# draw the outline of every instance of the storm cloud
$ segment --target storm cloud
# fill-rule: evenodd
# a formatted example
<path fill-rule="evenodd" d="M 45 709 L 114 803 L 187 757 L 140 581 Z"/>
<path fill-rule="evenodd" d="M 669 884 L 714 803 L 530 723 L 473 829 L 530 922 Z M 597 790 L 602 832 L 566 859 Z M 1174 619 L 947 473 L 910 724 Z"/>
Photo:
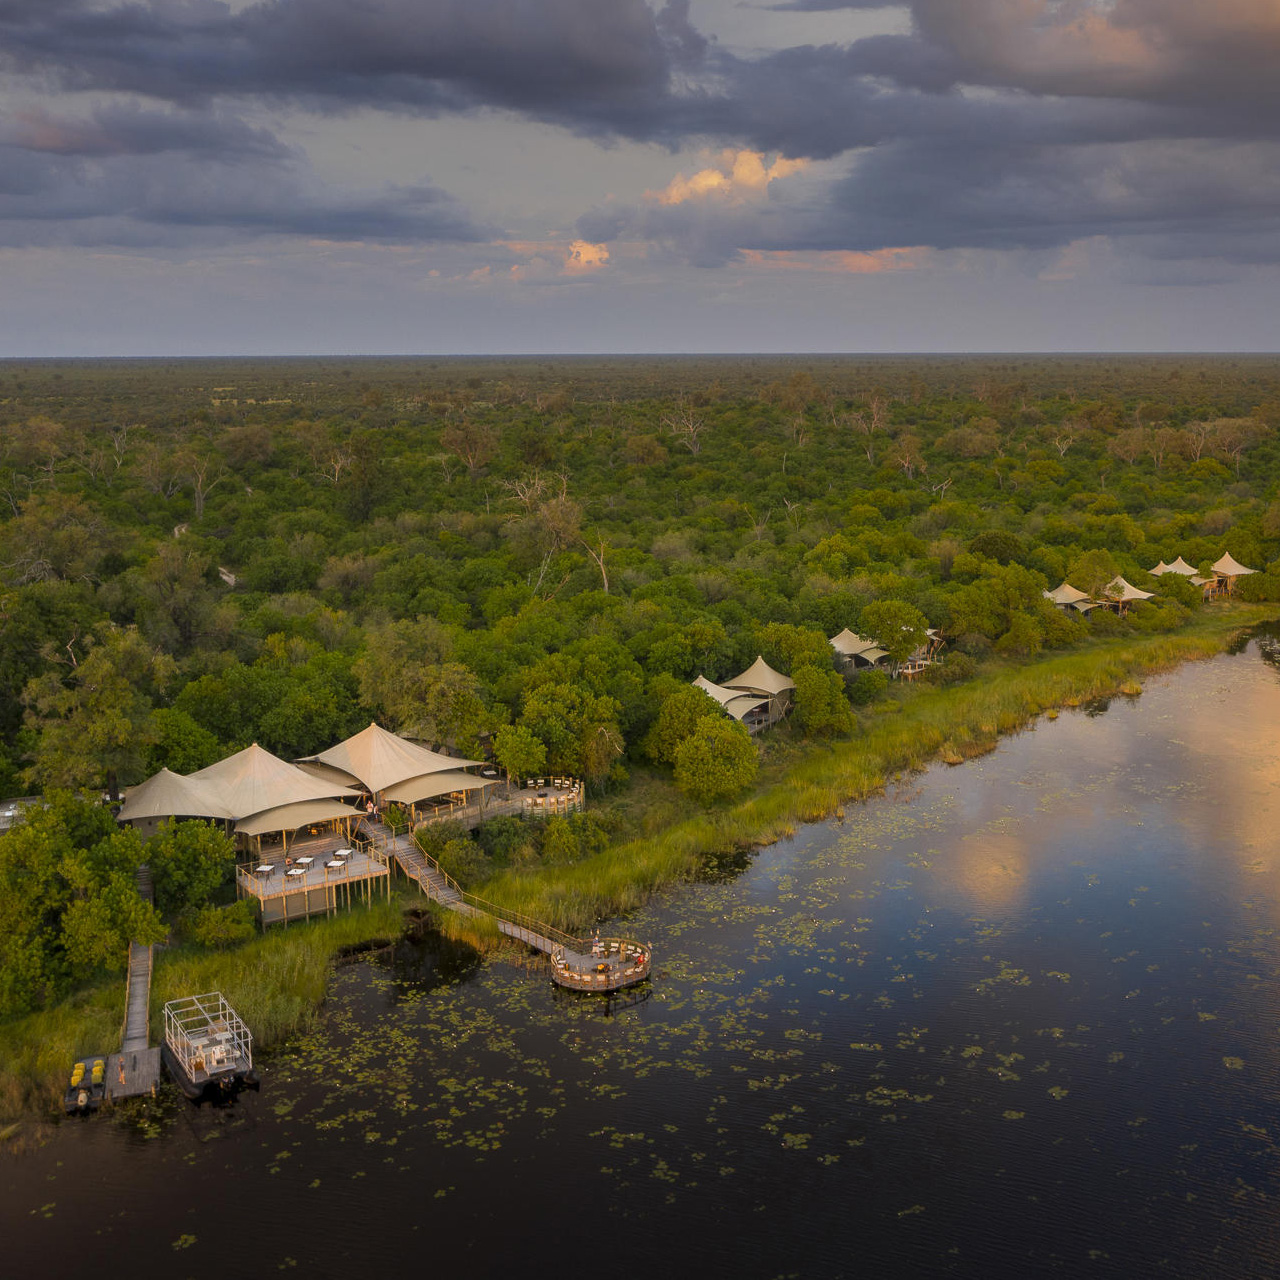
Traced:
<path fill-rule="evenodd" d="M 1263 0 L 909 0 L 909 30 L 834 43 L 735 54 L 692 26 L 687 0 L 333 0 L 266 0 L 237 9 L 215 0 L 113 4 L 81 0 L 0 0 L 0 61 L 13 101 L 29 85 L 118 98 L 121 104 L 75 123 L 18 110 L 0 126 L 0 220 L 9 225 L 90 217 L 95 200 L 109 225 L 269 228 L 296 234 L 475 239 L 486 229 L 456 201 L 425 182 L 372 194 L 335 196 L 264 128 L 238 121 L 235 112 L 282 107 L 327 115 L 371 109 L 432 119 L 498 111 L 598 140 L 741 148 L 791 161 L 823 161 L 837 170 L 771 185 L 753 205 L 730 201 L 713 184 L 704 199 L 673 204 L 611 201 L 582 215 L 576 231 L 593 242 L 639 237 L 686 261 L 717 266 L 749 250 L 871 251 L 896 246 L 1044 249 L 1097 235 L 1227 257 L 1236 238 L 1265 260 L 1280 260 L 1280 193 L 1274 180 L 1280 132 L 1280 7 Z M 797 11 L 872 10 L 871 3 L 797 0 L 777 7 Z"/>

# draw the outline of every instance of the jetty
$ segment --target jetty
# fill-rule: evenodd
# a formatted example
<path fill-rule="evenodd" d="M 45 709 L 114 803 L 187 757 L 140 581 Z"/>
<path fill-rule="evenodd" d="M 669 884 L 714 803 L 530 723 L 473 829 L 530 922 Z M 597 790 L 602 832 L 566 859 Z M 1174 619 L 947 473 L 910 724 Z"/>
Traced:
<path fill-rule="evenodd" d="M 161 1069 L 161 1050 L 150 1045 L 149 1026 L 150 991 L 153 965 L 153 947 L 134 941 L 129 946 L 127 968 L 125 1010 L 121 1031 L 120 1052 L 106 1055 L 92 1055 L 73 1064 L 70 1084 L 66 1092 L 65 1109 L 71 1114 L 91 1112 L 102 1099 L 114 1101 L 141 1096 L 154 1096 L 158 1087 Z M 143 865 L 136 873 L 136 885 L 140 896 L 149 902 L 153 901 L 153 887 L 149 869 Z"/>
<path fill-rule="evenodd" d="M 601 993 L 616 991 L 641 982 L 651 974 L 652 946 L 621 937 L 580 939 L 550 925 L 485 900 L 465 890 L 419 847 L 410 832 L 394 835 L 380 824 L 370 824 L 388 855 L 427 898 L 462 915 L 491 920 L 500 933 L 550 957 L 552 978 L 558 985 L 573 990 Z"/>
<path fill-rule="evenodd" d="M 160 1048 L 149 1046 L 149 1013 L 153 955 L 153 947 L 134 942 L 130 943 L 125 1014 L 121 1037 L 121 1051 L 108 1057 L 106 1087 L 108 1099 L 114 1100 L 154 1094 L 158 1084 L 161 1065 Z"/>
<path fill-rule="evenodd" d="M 149 1026 L 150 992 L 154 960 L 153 947 L 135 941 L 130 943 L 126 987 L 125 1014 L 121 1034 L 121 1051 L 109 1056 L 107 1070 L 107 1097 L 112 1100 L 155 1094 L 160 1077 L 161 1063 L 160 1047 L 150 1045 Z M 150 869 L 145 865 L 138 868 L 135 881 L 139 895 L 150 904 L 155 900 Z"/>

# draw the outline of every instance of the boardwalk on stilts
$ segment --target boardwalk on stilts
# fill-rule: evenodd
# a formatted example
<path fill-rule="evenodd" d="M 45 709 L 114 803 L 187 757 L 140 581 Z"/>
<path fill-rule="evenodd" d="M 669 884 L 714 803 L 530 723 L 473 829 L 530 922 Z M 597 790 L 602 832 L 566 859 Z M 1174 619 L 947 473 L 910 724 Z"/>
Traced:
<path fill-rule="evenodd" d="M 378 823 L 378 831 L 394 861 L 428 898 L 462 915 L 491 918 L 499 932 L 552 957 L 552 976 L 558 984 L 576 990 L 607 992 L 636 984 L 650 975 L 651 947 L 620 938 L 581 940 L 543 923 L 520 915 L 467 893 L 420 849 L 410 832 L 396 836 Z"/>

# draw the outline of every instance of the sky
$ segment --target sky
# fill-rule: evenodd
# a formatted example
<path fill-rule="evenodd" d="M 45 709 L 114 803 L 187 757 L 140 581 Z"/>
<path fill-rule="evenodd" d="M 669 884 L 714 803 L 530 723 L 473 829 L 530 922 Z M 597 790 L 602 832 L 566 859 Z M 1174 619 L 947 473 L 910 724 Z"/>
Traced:
<path fill-rule="evenodd" d="M 1280 332 L 1280 0 L 817 0 L 0 0 L 0 356 L 178 354 L 1037 351 L 1277 351 Z"/>

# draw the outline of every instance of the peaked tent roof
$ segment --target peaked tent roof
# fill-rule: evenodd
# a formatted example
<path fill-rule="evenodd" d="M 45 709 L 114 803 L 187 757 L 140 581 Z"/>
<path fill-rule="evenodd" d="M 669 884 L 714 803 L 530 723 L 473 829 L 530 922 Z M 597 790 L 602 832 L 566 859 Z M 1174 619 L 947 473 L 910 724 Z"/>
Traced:
<path fill-rule="evenodd" d="M 794 689 L 795 685 L 788 677 L 772 669 L 764 660 L 762 656 L 758 656 L 756 660 L 748 669 L 732 680 L 726 683 L 726 687 L 732 689 L 743 689 L 775 696 L 785 691 Z"/>
<path fill-rule="evenodd" d="M 399 783 L 428 774 L 477 765 L 481 762 L 447 756 L 415 744 L 372 723 L 367 728 L 329 749 L 305 760 L 309 763 L 319 763 L 340 771 L 374 792 L 380 792 Z"/>
<path fill-rule="evenodd" d="M 1168 565 L 1163 560 L 1149 572 L 1154 576 L 1161 576 L 1167 573 L 1173 573 L 1190 578 L 1195 575 L 1197 571 L 1180 557 Z"/>
<path fill-rule="evenodd" d="M 843 656 L 850 657 L 861 655 L 865 651 L 876 647 L 875 641 L 861 636 L 845 628 L 837 635 L 831 638 L 829 642 L 836 651 Z"/>
<path fill-rule="evenodd" d="M 140 784 L 129 789 L 118 816 L 120 822 L 156 817 L 207 817 L 227 819 L 234 816 L 210 786 L 163 768 L 159 772 Z"/>
<path fill-rule="evenodd" d="M 1154 593 L 1139 590 L 1130 584 L 1121 576 L 1117 576 L 1104 590 L 1106 595 L 1112 600 L 1122 602 L 1150 599 Z"/>
<path fill-rule="evenodd" d="M 1086 594 L 1065 581 L 1051 591 L 1044 591 L 1044 597 L 1061 606 L 1072 605 L 1090 598 Z"/>
<path fill-rule="evenodd" d="M 1239 564 L 1229 553 L 1225 553 L 1212 567 L 1215 573 L 1225 577 L 1231 577 L 1252 574 L 1258 571 Z"/>
<path fill-rule="evenodd" d="M 457 770 L 424 775 L 395 784 L 385 789 L 382 794 L 385 800 L 407 803 L 414 803 L 420 800 L 445 795 L 451 792 L 477 790 L 494 785 L 494 780 Z"/>
<path fill-rule="evenodd" d="M 258 835 L 281 831 L 292 831 L 309 824 L 343 818 L 359 819 L 362 815 L 359 811 L 337 800 L 329 799 L 320 799 L 295 802 L 279 806 L 250 816 L 238 822 L 235 829 L 238 834 Z"/>
<path fill-rule="evenodd" d="M 322 780 L 278 758 L 255 743 L 248 748 L 189 776 L 188 780 L 200 781 L 224 805 L 229 816 L 240 819 L 285 805 L 308 800 L 330 799 L 339 796 L 354 796 L 356 792 L 335 782 Z"/>
<path fill-rule="evenodd" d="M 692 683 L 717 701 L 727 713 L 737 720 L 742 720 L 751 710 L 767 704 L 770 699 L 738 690 L 719 686 L 700 675 Z"/>

